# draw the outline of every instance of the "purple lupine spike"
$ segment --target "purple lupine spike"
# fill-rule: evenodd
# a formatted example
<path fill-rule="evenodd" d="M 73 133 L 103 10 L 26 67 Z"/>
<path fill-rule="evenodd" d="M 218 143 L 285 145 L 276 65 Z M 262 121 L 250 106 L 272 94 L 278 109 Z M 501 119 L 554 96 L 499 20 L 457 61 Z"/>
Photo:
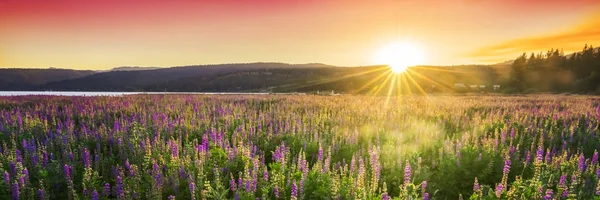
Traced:
<path fill-rule="evenodd" d="M 39 155 L 38 154 L 34 154 L 31 158 L 32 164 L 34 166 L 38 165 L 39 157 Z"/>
<path fill-rule="evenodd" d="M 189 185 L 190 192 L 191 196 L 191 200 L 195 200 L 195 183 L 193 182 L 192 181 Z"/>
<path fill-rule="evenodd" d="M 318 162 L 322 162 L 323 158 L 323 149 L 319 144 L 318 155 L 317 160 Z"/>
<path fill-rule="evenodd" d="M 234 178 L 230 179 L 230 190 L 235 191 L 236 191 L 237 188 L 236 187 L 237 185 L 234 179 L 232 179 Z"/>
<path fill-rule="evenodd" d="M 279 195 L 279 190 L 278 186 L 275 186 L 274 189 L 274 194 L 276 198 L 277 198 L 281 197 Z"/>
<path fill-rule="evenodd" d="M 383 193 L 382 196 L 382 198 L 380 199 L 385 200 L 390 200 L 391 199 L 389 195 L 387 193 Z"/>
<path fill-rule="evenodd" d="M 91 199 L 94 200 L 99 200 L 99 195 L 97 191 L 98 190 L 93 190 L 91 195 Z"/>
<path fill-rule="evenodd" d="M 28 148 L 27 149 L 27 144 L 28 144 L 26 139 L 23 139 L 22 141 L 22 145 L 23 149 L 27 150 Z"/>
<path fill-rule="evenodd" d="M 406 160 L 406 165 L 404 171 L 404 184 L 407 185 L 410 183 L 411 179 L 411 167 L 409 162 L 407 161 Z"/>
<path fill-rule="evenodd" d="M 473 189 L 475 191 L 479 191 L 480 190 L 480 186 L 478 182 L 477 178 L 475 178 Z"/>
<path fill-rule="evenodd" d="M 157 187 L 159 187 L 160 188 L 162 184 L 162 177 L 161 170 L 156 162 L 154 162 L 153 167 L 153 171 L 152 171 L 155 183 L 156 183 Z"/>
<path fill-rule="evenodd" d="M 250 192 L 251 191 L 250 184 L 251 184 L 250 180 L 246 180 L 245 183 L 245 188 L 244 188 L 246 192 Z"/>
<path fill-rule="evenodd" d="M 72 178 L 72 167 L 66 164 L 65 163 L 63 170 L 64 170 L 64 174 L 67 180 L 71 180 Z"/>
<path fill-rule="evenodd" d="M 105 183 L 104 186 L 102 194 L 103 196 L 108 197 L 110 195 L 111 191 L 111 187 L 110 183 Z"/>
<path fill-rule="evenodd" d="M 598 158 L 598 154 L 597 150 L 595 150 L 593 155 L 592 158 L 590 166 L 591 164 L 591 166 L 595 166 L 597 164 Z"/>
<path fill-rule="evenodd" d="M 10 162 L 9 165 L 10 173 L 14 175 L 15 173 L 16 175 L 16 166 L 14 162 Z"/>
<path fill-rule="evenodd" d="M 38 189 L 38 197 L 40 200 L 44 200 L 45 198 L 44 190 L 40 189 Z"/>
<path fill-rule="evenodd" d="M 423 196 L 423 200 L 429 200 L 429 194 L 428 193 L 424 193 Z"/>
<path fill-rule="evenodd" d="M 298 190 L 296 182 L 295 181 L 292 183 L 291 190 L 291 197 L 292 199 L 296 199 L 298 195 Z"/>
<path fill-rule="evenodd" d="M 46 151 L 43 151 L 42 154 L 42 166 L 45 167 L 47 166 L 48 162 L 48 155 Z"/>
<path fill-rule="evenodd" d="M 559 187 L 566 187 L 566 176 L 567 175 L 563 174 L 560 176 L 559 183 Z"/>
<path fill-rule="evenodd" d="M 178 147 L 177 143 L 171 141 L 170 144 L 171 142 L 171 153 L 172 157 L 178 157 L 179 153 Z"/>
<path fill-rule="evenodd" d="M 508 174 L 510 170 L 510 167 L 511 163 L 510 159 L 506 159 L 505 162 L 504 169 L 503 167 L 503 172 L 504 174 Z"/>
<path fill-rule="evenodd" d="M 10 185 L 10 176 L 8 172 L 6 170 L 4 173 L 4 180 L 6 185 Z"/>
<path fill-rule="evenodd" d="M 19 189 L 19 185 L 16 181 L 12 184 L 11 191 L 12 199 L 15 200 L 19 200 L 20 193 Z"/>
<path fill-rule="evenodd" d="M 15 151 L 16 158 L 16 162 L 18 162 L 22 163 L 23 161 L 22 154 L 21 156 L 21 151 L 17 149 Z"/>
<path fill-rule="evenodd" d="M 72 152 L 69 152 L 68 157 L 69 161 L 72 163 L 74 160 L 74 156 Z"/>
<path fill-rule="evenodd" d="M 25 186 L 25 180 L 23 176 L 22 176 L 17 180 L 19 180 L 19 184 L 21 187 L 22 188 L 26 187 Z"/>
<path fill-rule="evenodd" d="M 536 155 L 536 159 L 535 161 L 539 163 L 541 163 L 543 158 L 543 153 L 544 153 L 543 149 L 538 149 Z"/>
<path fill-rule="evenodd" d="M 115 192 L 118 199 L 124 199 L 124 195 L 123 181 L 121 176 L 119 175 L 116 176 L 116 181 Z"/>
<path fill-rule="evenodd" d="M 586 167 L 585 158 L 583 154 L 581 154 L 579 160 L 578 165 L 578 169 L 580 172 L 584 172 L 586 169 Z"/>
<path fill-rule="evenodd" d="M 568 190 L 563 190 L 562 194 L 561 195 L 562 198 L 564 199 L 568 197 L 569 195 L 569 194 Z"/>
<path fill-rule="evenodd" d="M 174 200 L 177 198 L 175 196 L 171 195 L 167 198 L 170 200 Z"/>
<path fill-rule="evenodd" d="M 422 191 L 425 191 L 427 186 L 427 181 L 423 181 L 421 184 L 421 187 Z"/>
<path fill-rule="evenodd" d="M 184 166 L 180 166 L 180 168 L 179 172 L 180 178 L 185 179 L 187 176 L 187 174 L 185 170 Z"/>
<path fill-rule="evenodd" d="M 128 159 L 127 158 L 124 164 L 124 166 L 126 170 L 130 170 L 131 168 L 131 167 L 130 163 Z"/>
<path fill-rule="evenodd" d="M 24 168 L 22 171 L 23 176 L 24 174 L 24 178 L 27 182 L 29 179 L 29 173 L 27 168 Z"/>
<path fill-rule="evenodd" d="M 84 149 L 83 158 L 84 165 L 86 168 L 90 168 L 91 167 L 90 154 L 87 148 Z"/>
<path fill-rule="evenodd" d="M 542 198 L 545 200 L 552 200 L 553 198 L 553 196 L 554 194 L 552 189 L 547 189 L 544 197 Z"/>
<path fill-rule="evenodd" d="M 504 188 L 502 184 L 498 184 L 495 190 L 496 197 L 499 198 L 500 198 L 504 190 Z"/>
<path fill-rule="evenodd" d="M 265 182 L 267 182 L 269 177 L 269 173 L 268 170 L 265 169 L 263 174 L 263 178 Z"/>

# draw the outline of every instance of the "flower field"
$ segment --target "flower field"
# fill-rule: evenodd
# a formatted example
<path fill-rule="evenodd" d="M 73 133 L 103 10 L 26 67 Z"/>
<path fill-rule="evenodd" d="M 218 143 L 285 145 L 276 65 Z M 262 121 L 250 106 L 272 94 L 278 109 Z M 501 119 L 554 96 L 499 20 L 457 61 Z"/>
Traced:
<path fill-rule="evenodd" d="M 598 150 L 600 146 L 600 98 L 581 96 L 538 96 L 522 97 L 478 96 L 454 97 L 450 96 L 381 98 L 363 96 L 211 95 L 133 95 L 120 97 L 62 97 L 32 96 L 0 97 L 0 173 L 4 177 L 0 184 L 0 199 L 275 199 L 570 199 L 600 199 L 600 167 L 598 163 Z"/>

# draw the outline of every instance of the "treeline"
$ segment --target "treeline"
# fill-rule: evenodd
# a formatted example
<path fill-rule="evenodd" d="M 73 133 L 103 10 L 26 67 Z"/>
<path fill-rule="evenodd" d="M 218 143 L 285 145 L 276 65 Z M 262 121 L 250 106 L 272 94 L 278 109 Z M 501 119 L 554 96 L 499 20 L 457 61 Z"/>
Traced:
<path fill-rule="evenodd" d="M 555 93 L 568 92 L 589 94 L 591 93 L 600 94 L 600 49 L 592 47 L 591 45 L 585 45 L 583 51 L 565 55 L 563 51 L 558 49 L 554 49 L 536 54 L 532 53 L 530 54 L 524 53 L 515 60 L 510 69 L 510 73 L 509 78 L 505 92 L 512 93 L 557 92 Z"/>

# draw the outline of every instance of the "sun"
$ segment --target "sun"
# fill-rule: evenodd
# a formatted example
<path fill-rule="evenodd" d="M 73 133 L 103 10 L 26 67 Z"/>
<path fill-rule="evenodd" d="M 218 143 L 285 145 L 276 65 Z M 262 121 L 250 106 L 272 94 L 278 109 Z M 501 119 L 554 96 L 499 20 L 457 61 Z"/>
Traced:
<path fill-rule="evenodd" d="M 423 64 L 424 58 L 424 54 L 420 47 L 414 43 L 404 42 L 402 43 L 395 43 L 389 44 L 380 49 L 375 55 L 374 61 L 378 64 L 384 64 L 389 66 L 391 70 L 395 73 L 401 73 L 407 70 L 408 67 L 413 66 L 420 64 Z"/>

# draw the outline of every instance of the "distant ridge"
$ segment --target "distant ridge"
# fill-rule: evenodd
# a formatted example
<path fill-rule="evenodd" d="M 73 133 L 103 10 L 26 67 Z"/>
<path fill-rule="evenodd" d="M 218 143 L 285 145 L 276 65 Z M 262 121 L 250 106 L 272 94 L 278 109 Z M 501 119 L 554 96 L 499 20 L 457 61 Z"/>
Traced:
<path fill-rule="evenodd" d="M 134 71 L 149 70 L 162 69 L 159 67 L 148 67 L 130 66 L 123 66 L 119 67 L 116 67 L 106 71 Z"/>

